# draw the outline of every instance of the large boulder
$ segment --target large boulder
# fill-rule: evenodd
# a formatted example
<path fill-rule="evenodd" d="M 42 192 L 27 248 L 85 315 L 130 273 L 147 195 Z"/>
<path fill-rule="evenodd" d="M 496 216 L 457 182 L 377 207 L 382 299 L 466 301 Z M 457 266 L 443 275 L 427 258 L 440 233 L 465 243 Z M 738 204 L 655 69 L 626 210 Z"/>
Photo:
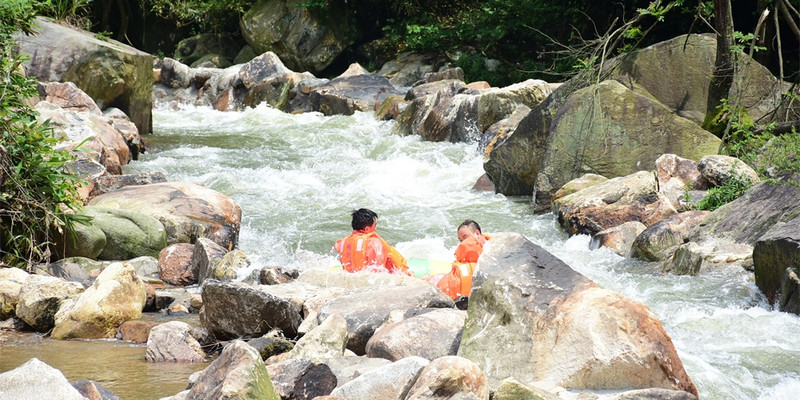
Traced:
<path fill-rule="evenodd" d="M 19 268 L 15 268 L 11 267 L 7 268 L 0 268 L 0 321 L 14 317 L 16 308 L 19 301 L 19 297 L 23 286 L 29 275 L 28 273 Z"/>
<path fill-rule="evenodd" d="M 570 235 L 581 234 L 593 235 L 603 230 L 611 228 L 630 221 L 639 221 L 647 227 L 666 217 L 675 214 L 675 210 L 667 200 L 659 194 L 654 176 L 651 172 L 641 171 L 628 176 L 616 178 L 594 185 L 558 199 L 553 205 L 553 211 L 557 213 L 559 223 Z"/>
<path fill-rule="evenodd" d="M 50 336 L 58 339 L 77 338 L 114 338 L 118 328 L 124 321 L 140 318 L 146 299 L 145 287 L 135 270 L 129 263 L 117 262 L 107 266 L 90 287 L 79 296 L 76 300 L 65 303 L 55 315 L 55 326 Z"/>
<path fill-rule="evenodd" d="M 255 337 L 260 336 L 274 329 L 279 329 L 288 337 L 294 337 L 302 320 L 298 310 L 288 301 L 258 289 L 242 283 L 224 283 L 210 279 L 205 281 L 202 291 L 203 307 L 200 317 L 204 327 L 208 329 L 209 334 L 221 340 L 242 337 Z"/>
<path fill-rule="evenodd" d="M 101 40 L 95 37 L 91 33 L 82 31 L 41 18 L 36 18 L 38 33 L 31 36 L 20 34 L 14 37 L 20 52 L 30 54 L 30 60 L 25 64 L 26 74 L 41 81 L 73 82 L 96 101 L 101 109 L 113 106 L 125 112 L 141 133 L 151 133 L 151 120 L 153 77 L 152 68 L 154 57 L 134 48 L 113 40 Z"/>
<path fill-rule="evenodd" d="M 385 62 L 378 72 L 378 74 L 387 77 L 391 83 L 399 87 L 408 87 L 423 79 L 425 75 L 438 70 L 438 66 L 442 64 L 441 60 L 442 56 L 437 54 L 420 54 L 409 52 L 405 52 L 397 55 L 395 59 Z"/>
<path fill-rule="evenodd" d="M 663 219 L 648 227 L 638 235 L 632 245 L 632 256 L 649 261 L 659 261 L 667 259 L 676 246 L 683 244 L 684 240 L 695 227 L 702 223 L 710 213 L 709 211 L 687 211 Z"/>
<path fill-rule="evenodd" d="M 372 370 L 340 386 L 332 392 L 330 396 L 337 396 L 353 400 L 370 400 L 374 399 L 397 400 L 402 400 L 417 378 L 421 369 L 430 363 L 428 360 L 418 357 L 412 356 Z"/>
<path fill-rule="evenodd" d="M 457 353 L 466 316 L 466 312 L 454 309 L 437 309 L 403 320 L 381 326 L 368 342 L 366 346 L 366 355 L 370 357 L 379 357 L 394 361 L 411 356 L 418 356 L 431 360 Z"/>
<path fill-rule="evenodd" d="M 519 105 L 523 105 L 532 108 L 542 102 L 552 91 L 547 83 L 541 80 L 536 80 L 531 79 L 518 83 L 503 88 L 495 89 L 491 89 L 481 95 L 478 106 L 477 127 L 480 132 L 484 132 L 491 125 L 511 115 Z"/>
<path fill-rule="evenodd" d="M 626 76 L 642 87 L 654 97 L 679 115 L 692 120 L 698 124 L 702 124 L 707 113 L 714 110 L 708 110 L 709 77 L 713 75 L 716 56 L 716 37 L 712 34 L 693 34 L 680 36 L 619 57 L 608 63 L 611 67 L 608 72 L 612 77 Z M 737 70 L 745 74 L 740 81 L 735 80 L 729 98 L 733 98 L 741 93 L 740 105 L 745 108 L 753 119 L 757 120 L 763 117 L 772 118 L 769 114 L 780 104 L 781 94 L 786 91 L 768 69 L 741 52 L 737 59 L 739 63 Z M 679 84 L 665 84 L 665 82 L 679 82 Z"/>
<path fill-rule="evenodd" d="M 453 303 L 451 299 L 432 285 L 423 286 L 404 286 L 375 290 L 360 291 L 332 299 L 326 302 L 321 308 L 318 315 L 318 321 L 322 321 L 332 314 L 341 314 L 347 322 L 348 330 L 348 341 L 347 348 L 360 355 L 364 355 L 367 342 L 377 329 L 393 310 L 411 310 L 425 308 L 453 308 Z"/>
<path fill-rule="evenodd" d="M 72 386 L 62 372 L 50 366 L 36 358 L 32 358 L 28 361 L 12 370 L 0 374 L 0 399 L 7 400 L 40 400 L 46 398 L 64 400 L 85 400 L 78 390 Z"/>
<path fill-rule="evenodd" d="M 697 167 L 702 176 L 713 186 L 722 186 L 734 177 L 753 185 L 760 183 L 760 179 L 756 171 L 742 161 L 734 157 L 714 154 L 702 157 L 699 161 Z"/>
<path fill-rule="evenodd" d="M 489 388 L 486 377 L 477 364 L 467 359 L 455 356 L 445 356 L 434 360 L 422 369 L 419 376 L 405 397 L 406 400 L 433 400 L 445 398 L 467 398 L 479 400 L 489 400 Z"/>
<path fill-rule="evenodd" d="M 227 345 L 217 359 L 208 367 L 200 372 L 191 388 L 184 398 L 195 400 L 246 399 L 278 400 L 280 399 L 269 376 L 267 369 L 256 350 L 243 341 L 235 340 Z"/>
<path fill-rule="evenodd" d="M 29 275 L 25 280 L 19 294 L 19 298 L 16 307 L 16 316 L 37 331 L 45 332 L 53 328 L 55 316 L 62 305 L 67 299 L 78 295 L 84 291 L 83 285 L 75 282 L 69 282 L 54 277 L 35 275 Z"/>
<path fill-rule="evenodd" d="M 660 387 L 687 391 L 696 394 L 696 388 L 686 373 L 671 340 L 654 314 L 644 305 L 613 291 L 603 289 L 543 249 L 517 234 L 497 234 L 487 245 L 478 263 L 469 303 L 468 316 L 458 355 L 476 362 L 487 376 L 491 387 L 496 388 L 502 380 L 512 377 L 524 382 L 546 381 L 571 389 L 622 389 Z"/>
<path fill-rule="evenodd" d="M 301 0 L 261 0 L 250 8 L 240 19 L 240 26 L 242 35 L 249 45 L 259 54 L 269 51 L 276 53 L 292 70 L 307 71 L 317 74 L 332 64 L 348 45 L 348 40 L 354 39 L 356 26 L 350 19 L 351 15 L 343 10 L 331 10 L 324 15 L 313 13 L 311 7 L 299 7 Z"/>
<path fill-rule="evenodd" d="M 611 178 L 623 176 L 642 170 L 652 170 L 657 158 L 666 153 L 671 153 L 689 159 L 698 159 L 706 155 L 718 153 L 720 140 L 691 121 L 675 114 L 668 108 L 645 93 L 638 92 L 636 88 L 629 88 L 619 82 L 611 80 L 574 92 L 554 116 L 546 149 L 542 156 L 542 165 L 536 179 L 536 203 L 545 203 L 552 193 L 570 180 L 588 172 L 596 173 Z"/>
<path fill-rule="evenodd" d="M 237 242 L 241 218 L 241 208 L 230 198 L 218 192 L 193 183 L 177 182 L 167 182 L 155 184 L 125 187 L 116 191 L 103 194 L 92 199 L 88 204 L 101 207 L 115 208 L 139 212 L 156 218 L 163 224 L 166 230 L 168 243 L 194 243 L 199 237 L 205 237 L 229 249 L 234 248 Z"/>
<path fill-rule="evenodd" d="M 106 237 L 106 245 L 103 250 L 98 256 L 99 259 L 110 260 L 126 260 L 142 256 L 150 256 L 157 257 L 159 253 L 167 244 L 166 232 L 163 225 L 156 219 L 148 215 L 138 212 L 121 209 L 87 206 L 84 210 L 85 214 L 93 218 L 92 225 L 101 229 Z"/>
<path fill-rule="evenodd" d="M 201 339 L 200 335 L 194 333 L 194 329 L 188 324 L 182 321 L 170 321 L 156 326 L 151 329 L 147 342 L 147 348 L 145 357 L 145 361 L 150 362 L 171 362 L 184 363 L 205 362 L 205 354 L 198 339 Z"/>
<path fill-rule="evenodd" d="M 339 77 L 328 82 L 314 87 L 309 94 L 309 100 L 314 111 L 318 111 L 326 115 L 335 115 L 339 114 L 350 115 L 357 111 L 372 111 L 376 104 L 380 104 L 390 95 L 402 96 L 402 92 L 397 89 L 384 77 L 374 74 L 362 74 L 356 75 Z"/>
<path fill-rule="evenodd" d="M 330 394 L 335 388 L 337 384 L 337 377 L 324 362 L 300 358 L 285 361 L 267 366 L 268 371 L 277 392 L 282 400 L 300 400 L 311 399 Z"/>
<path fill-rule="evenodd" d="M 164 248 L 159 254 L 158 265 L 159 275 L 160 279 L 169 284 L 179 286 L 184 286 L 197 283 L 198 279 L 196 272 L 193 272 L 192 261 L 195 245 L 187 243 L 177 243 Z"/>
<path fill-rule="evenodd" d="M 771 304 L 777 304 L 780 310 L 796 313 L 800 313 L 800 294 L 796 287 L 797 275 L 800 270 L 800 215 L 788 222 L 777 224 L 759 239 L 754 246 L 753 257 L 756 284 L 765 295 Z"/>

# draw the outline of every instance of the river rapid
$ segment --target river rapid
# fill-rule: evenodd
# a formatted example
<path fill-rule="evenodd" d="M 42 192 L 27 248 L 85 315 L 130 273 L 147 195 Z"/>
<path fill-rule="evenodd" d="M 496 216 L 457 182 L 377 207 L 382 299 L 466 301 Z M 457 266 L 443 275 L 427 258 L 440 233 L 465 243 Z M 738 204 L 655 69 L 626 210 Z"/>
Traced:
<path fill-rule="evenodd" d="M 796 399 L 800 390 L 800 349 L 797 345 L 800 317 L 771 310 L 754 285 L 752 274 L 738 268 L 727 268 L 697 277 L 661 275 L 656 265 L 623 258 L 605 249 L 589 250 L 589 236 L 566 237 L 551 214 L 533 215 L 529 197 L 514 198 L 470 189 L 483 172 L 481 155 L 474 144 L 433 143 L 391 134 L 393 122 L 379 122 L 368 113 L 328 117 L 313 113 L 291 115 L 263 106 L 241 112 L 219 112 L 204 108 L 154 110 L 154 135 L 146 137 L 148 152 L 124 169 L 126 173 L 162 170 L 171 181 L 189 181 L 207 186 L 234 198 L 243 209 L 239 247 L 250 256 L 253 271 L 266 266 L 281 266 L 299 269 L 326 268 L 337 263 L 332 247 L 334 241 L 351 233 L 349 211 L 363 206 L 379 213 L 378 233 L 408 257 L 450 260 L 457 242 L 456 227 L 466 218 L 477 220 L 485 233 L 518 231 L 602 286 L 620 292 L 647 305 L 657 315 L 672 338 L 687 372 L 697 386 L 701 399 L 738 400 Z M 100 381 L 125 399 L 142 398 L 114 390 L 115 386 L 90 375 L 81 377 Z M 17 366 L 34 355 L 14 354 Z M 0 359 L 7 358 L 6 349 L 0 343 Z M 85 352 L 95 351 L 89 341 Z M 241 278 L 252 271 L 240 271 Z M 0 365 L 0 371 L 14 368 Z"/>

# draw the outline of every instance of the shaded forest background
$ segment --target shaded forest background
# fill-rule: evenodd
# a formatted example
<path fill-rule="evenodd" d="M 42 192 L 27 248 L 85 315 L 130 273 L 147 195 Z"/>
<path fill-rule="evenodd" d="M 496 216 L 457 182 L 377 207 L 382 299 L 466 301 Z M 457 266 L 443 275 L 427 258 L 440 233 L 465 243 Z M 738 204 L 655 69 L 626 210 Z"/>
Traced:
<path fill-rule="evenodd" d="M 464 70 L 468 81 L 486 80 L 498 87 L 531 78 L 538 78 L 553 82 L 564 80 L 587 61 L 578 50 L 588 42 L 629 21 L 637 21 L 624 33 L 624 40 L 615 48 L 616 53 L 633 50 L 686 33 L 714 32 L 714 1 L 688 1 L 656 2 L 628 0 L 606 1 L 550 0 L 308 0 L 296 3 L 298 7 L 307 7 L 319 16 L 346 15 L 353 25 L 348 50 L 322 75 L 335 76 L 355 61 L 374 71 L 402 51 L 443 53 Z M 70 1 L 77 5 L 85 26 L 145 51 L 162 56 L 172 56 L 179 41 L 198 33 L 215 33 L 246 45 L 239 31 L 239 19 L 257 0 L 48 0 L 52 2 Z M 772 11 L 758 36 L 755 58 L 779 77 L 778 36 L 781 44 L 785 79 L 797 82 L 800 65 L 800 55 L 795 23 L 781 15 L 780 6 L 789 6 L 788 15 L 798 8 L 799 0 L 731 0 L 734 28 L 744 38 L 753 33 L 760 15 L 765 8 Z M 493 60 L 491 69 L 486 67 L 486 59 Z"/>

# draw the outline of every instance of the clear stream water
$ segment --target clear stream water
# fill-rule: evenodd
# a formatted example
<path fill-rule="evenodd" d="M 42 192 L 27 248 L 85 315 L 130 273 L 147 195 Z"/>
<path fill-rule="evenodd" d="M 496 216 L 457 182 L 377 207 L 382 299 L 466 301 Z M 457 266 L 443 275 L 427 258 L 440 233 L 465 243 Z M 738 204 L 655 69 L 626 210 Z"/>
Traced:
<path fill-rule="evenodd" d="M 350 210 L 364 206 L 379 213 L 378 232 L 406 256 L 449 260 L 457 243 L 455 228 L 465 218 L 477 219 L 486 233 L 515 231 L 523 234 L 599 284 L 645 303 L 661 319 L 702 399 L 736 400 L 797 399 L 800 392 L 800 317 L 774 311 L 763 300 L 753 282 L 752 274 L 734 267 L 695 277 L 662 275 L 655 265 L 622 258 L 605 249 L 588 250 L 588 236 L 567 237 L 557 225 L 553 215 L 533 215 L 527 197 L 514 198 L 470 189 L 482 173 L 482 158 L 474 144 L 433 143 L 391 134 L 392 122 L 378 122 L 369 114 L 327 117 L 317 114 L 290 115 L 264 106 L 244 111 L 223 113 L 201 108 L 154 111 L 154 134 L 147 138 L 149 151 L 125 169 L 129 173 L 157 170 L 165 172 L 171 181 L 190 181 L 213 188 L 234 198 L 244 210 L 239 247 L 250 255 L 253 269 L 269 266 L 283 266 L 300 269 L 324 268 L 337 263 L 332 248 L 334 241 L 350 233 Z M 65 372 L 70 379 L 92 379 L 100 382 L 125 399 L 157 398 L 179 392 L 193 368 L 145 365 L 143 347 L 109 342 L 77 342 L 70 362 L 54 360 L 51 364 Z M 27 339 L 31 344 L 0 343 L 0 372 L 10 369 L 45 351 L 67 352 L 61 342 Z M 93 360 L 95 353 L 121 354 L 107 360 Z M 114 368 L 125 369 L 124 378 L 106 376 Z M 154 376 L 167 375 L 166 383 Z"/>

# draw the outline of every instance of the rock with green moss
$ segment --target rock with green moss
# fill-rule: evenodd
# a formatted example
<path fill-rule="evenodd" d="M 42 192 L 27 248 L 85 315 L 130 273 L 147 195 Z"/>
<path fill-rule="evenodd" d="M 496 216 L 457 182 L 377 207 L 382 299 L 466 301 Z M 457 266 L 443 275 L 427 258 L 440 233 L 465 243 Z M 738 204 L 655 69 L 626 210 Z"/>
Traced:
<path fill-rule="evenodd" d="M 554 117 L 546 150 L 543 155 L 542 167 L 537 177 L 536 201 L 545 200 L 556 190 L 571 180 L 588 172 L 599 174 L 611 178 L 623 176 L 642 170 L 652 171 L 656 160 L 665 153 L 675 154 L 681 157 L 695 160 L 718 151 L 720 140 L 694 123 L 673 113 L 670 109 L 636 88 L 630 88 L 616 81 L 605 81 L 596 86 L 584 88 L 572 94 Z"/>
<path fill-rule="evenodd" d="M 163 224 L 153 217 L 137 212 L 128 210 L 87 206 L 84 212 L 93 218 L 92 225 L 102 230 L 106 238 L 106 245 L 103 250 L 98 256 L 99 259 L 108 260 L 126 260 L 142 256 L 158 257 L 160 251 L 167 246 L 166 232 Z"/>
<path fill-rule="evenodd" d="M 256 350 L 243 341 L 235 340 L 226 346 L 218 358 L 208 367 L 199 373 L 195 382 L 184 398 L 198 400 L 234 399 L 251 400 L 280 400 L 264 363 Z"/>
<path fill-rule="evenodd" d="M 237 54 L 237 49 L 241 48 L 241 43 L 230 36 L 226 34 L 202 33 L 181 40 L 177 45 L 173 56 L 187 65 L 191 65 L 209 55 L 212 55 L 226 59 L 228 65 L 223 66 L 217 65 L 219 67 L 226 67 L 230 65 L 230 60 L 233 60 Z"/>
<path fill-rule="evenodd" d="M 137 49 L 113 40 L 100 40 L 90 33 L 52 22 L 43 18 L 36 18 L 37 34 L 29 36 L 20 34 L 15 37 L 19 50 L 32 56 L 25 66 L 27 75 L 44 82 L 56 81 L 63 82 L 73 82 L 96 101 L 98 106 L 102 109 L 113 106 L 124 111 L 142 134 L 151 132 L 151 117 L 153 78 L 152 69 L 154 57 Z"/>
<path fill-rule="evenodd" d="M 521 382 L 513 378 L 508 378 L 503 380 L 495 392 L 492 398 L 494 400 L 556 400 L 559 398 L 555 394 L 546 390 L 530 385 Z"/>
<path fill-rule="evenodd" d="M 55 236 L 56 246 L 56 255 L 66 257 L 82 257 L 92 259 L 97 258 L 103 250 L 108 242 L 104 232 L 99 227 L 92 224 L 85 225 L 83 224 L 75 224 L 69 233 Z"/>

